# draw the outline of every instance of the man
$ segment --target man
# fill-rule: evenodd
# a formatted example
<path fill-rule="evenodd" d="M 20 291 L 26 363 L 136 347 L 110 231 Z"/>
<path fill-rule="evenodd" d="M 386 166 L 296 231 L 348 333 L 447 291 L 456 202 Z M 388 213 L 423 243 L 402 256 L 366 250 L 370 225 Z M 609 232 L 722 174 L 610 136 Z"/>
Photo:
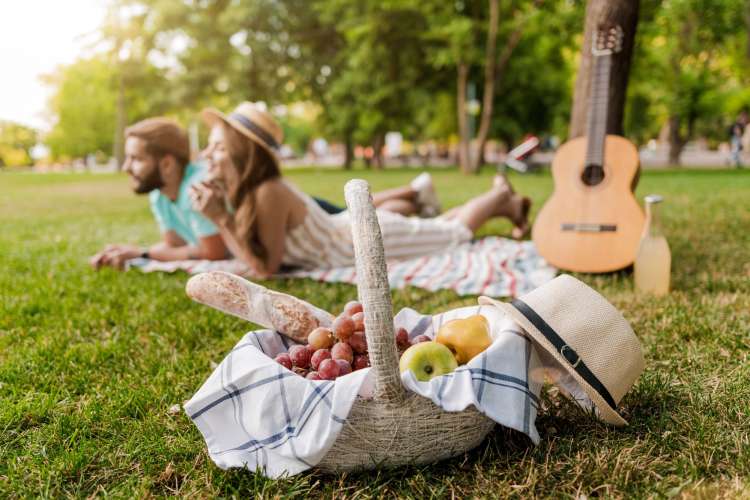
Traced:
<path fill-rule="evenodd" d="M 731 126 L 729 130 L 732 162 L 736 168 L 742 168 L 742 160 L 741 156 L 743 147 L 742 146 L 742 139 L 747 125 L 750 120 L 747 110 L 742 110 L 737 119 Z"/>
<path fill-rule="evenodd" d="M 147 248 L 123 244 L 108 245 L 89 261 L 96 270 L 107 265 L 121 270 L 127 260 L 140 257 L 164 261 L 195 259 L 217 260 L 227 258 L 227 249 L 216 227 L 207 219 L 193 209 L 188 193 L 190 186 L 202 180 L 205 172 L 197 165 L 189 163 L 189 141 L 186 132 L 174 121 L 164 118 L 150 118 L 137 123 L 126 130 L 125 157 L 123 168 L 131 177 L 133 191 L 138 194 L 149 194 L 151 209 L 162 233 L 162 241 Z"/>

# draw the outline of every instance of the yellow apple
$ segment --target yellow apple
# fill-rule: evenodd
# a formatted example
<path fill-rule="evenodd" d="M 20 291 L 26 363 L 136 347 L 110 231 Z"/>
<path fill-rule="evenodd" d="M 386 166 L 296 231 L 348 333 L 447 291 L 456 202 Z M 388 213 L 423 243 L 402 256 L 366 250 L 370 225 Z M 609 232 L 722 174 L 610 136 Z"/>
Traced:
<path fill-rule="evenodd" d="M 443 345 L 434 341 L 427 341 L 415 344 L 408 348 L 402 355 L 400 359 L 399 366 L 401 372 L 411 370 L 417 380 L 423 381 L 427 381 L 434 377 L 454 371 L 457 367 L 456 360 L 450 350 Z"/>
<path fill-rule="evenodd" d="M 435 339 L 438 342 L 446 346 L 454 355 L 459 364 L 465 364 L 477 355 L 487 349 L 492 342 L 488 323 L 485 317 L 481 315 L 473 315 L 466 318 L 453 320 L 447 322 L 441 326 Z"/>

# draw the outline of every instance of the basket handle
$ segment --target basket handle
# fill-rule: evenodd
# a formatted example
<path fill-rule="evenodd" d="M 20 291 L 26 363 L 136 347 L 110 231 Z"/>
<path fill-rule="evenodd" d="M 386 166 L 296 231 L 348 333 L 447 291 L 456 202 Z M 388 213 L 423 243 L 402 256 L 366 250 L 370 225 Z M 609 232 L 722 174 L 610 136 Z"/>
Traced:
<path fill-rule="evenodd" d="M 370 360 L 375 376 L 375 387 L 374 396 L 376 400 L 397 403 L 404 399 L 405 393 L 401 380 L 398 366 L 399 358 L 394 334 L 392 305 L 382 238 L 380 228 L 372 200 L 368 183 L 359 179 L 353 179 L 345 185 L 345 197 L 350 217 L 358 286 L 358 293 L 364 309 L 366 335 Z"/>

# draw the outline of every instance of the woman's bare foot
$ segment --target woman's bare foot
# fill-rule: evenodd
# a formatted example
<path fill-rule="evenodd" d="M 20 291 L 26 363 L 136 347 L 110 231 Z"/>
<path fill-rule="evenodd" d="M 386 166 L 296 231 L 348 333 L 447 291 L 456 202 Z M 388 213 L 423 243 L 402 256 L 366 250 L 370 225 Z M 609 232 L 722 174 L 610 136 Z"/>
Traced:
<path fill-rule="evenodd" d="M 509 216 L 514 226 L 512 230 L 511 235 L 514 239 L 519 240 L 523 239 L 527 235 L 530 230 L 530 225 L 528 220 L 528 216 L 531 206 L 531 200 L 527 197 L 522 197 L 518 195 L 514 195 L 511 200 L 511 203 L 513 207 L 512 215 Z"/>
<path fill-rule="evenodd" d="M 493 197 L 495 207 L 493 212 L 493 216 L 498 217 L 505 217 L 509 216 L 509 206 L 513 195 L 507 186 L 500 184 L 496 185 L 493 181 L 493 187 L 485 195 Z"/>
<path fill-rule="evenodd" d="M 511 235 L 514 239 L 520 240 L 528 234 L 530 227 L 528 220 L 528 216 L 531 205 L 531 201 L 528 197 L 524 197 L 516 194 L 511 184 L 504 175 L 499 174 L 494 177 L 492 190 L 505 195 L 498 196 L 498 208 L 496 214 L 498 216 L 508 217 L 514 225 Z"/>

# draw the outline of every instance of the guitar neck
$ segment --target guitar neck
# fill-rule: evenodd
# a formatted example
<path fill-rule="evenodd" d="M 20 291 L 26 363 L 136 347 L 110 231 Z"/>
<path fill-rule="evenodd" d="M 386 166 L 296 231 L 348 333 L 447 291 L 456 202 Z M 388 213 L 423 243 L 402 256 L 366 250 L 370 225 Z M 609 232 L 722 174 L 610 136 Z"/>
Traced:
<path fill-rule="evenodd" d="M 586 161 L 586 165 L 593 165 L 602 166 L 603 164 L 609 96 L 609 89 L 612 54 L 606 54 L 594 57 L 593 64 L 593 72 L 590 101 L 588 116 Z"/>

